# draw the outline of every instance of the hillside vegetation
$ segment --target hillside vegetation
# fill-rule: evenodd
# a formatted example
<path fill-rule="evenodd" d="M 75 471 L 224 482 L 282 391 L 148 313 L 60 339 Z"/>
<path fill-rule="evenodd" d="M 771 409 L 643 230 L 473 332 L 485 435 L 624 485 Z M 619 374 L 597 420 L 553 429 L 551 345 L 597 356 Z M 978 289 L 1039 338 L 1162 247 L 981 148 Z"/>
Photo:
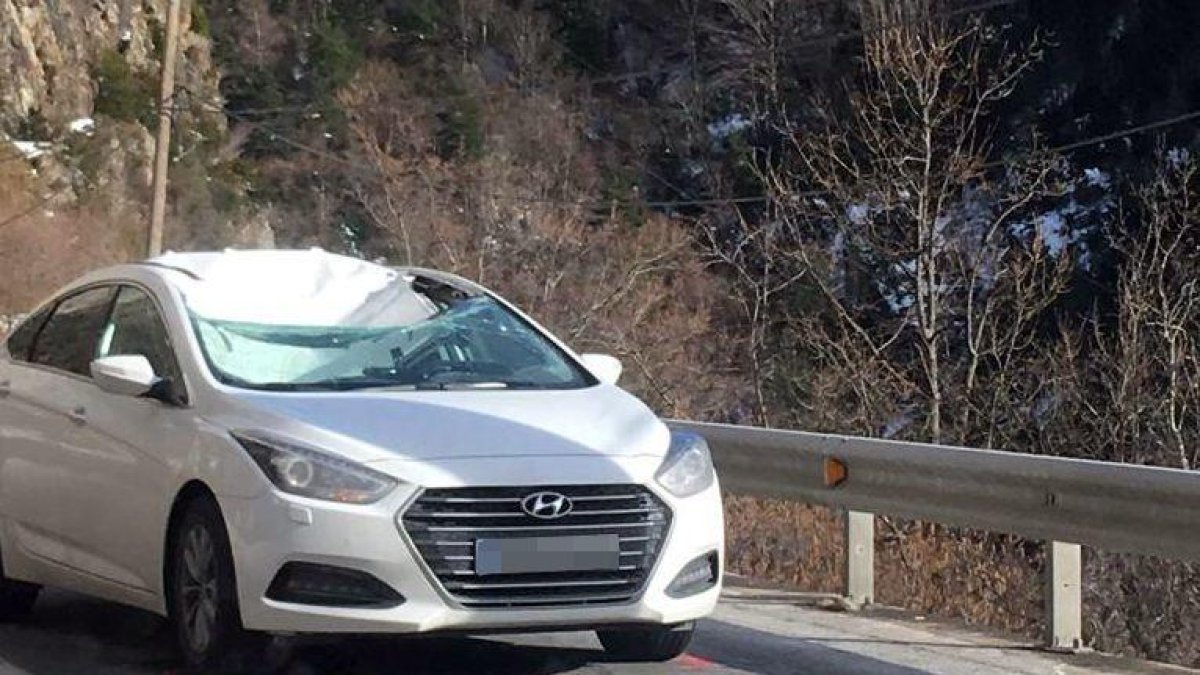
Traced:
<path fill-rule="evenodd" d="M 198 0 L 188 6 L 173 142 L 168 246 L 182 248 L 246 245 L 315 246 L 372 258 L 446 268 L 482 281 L 516 301 L 580 350 L 613 352 L 626 362 L 625 384 L 665 415 L 927 441 L 1195 469 L 1200 451 L 1200 256 L 1200 123 L 1200 53 L 1200 5 L 1136 0 L 986 3 L 944 0 Z M 11 140 L 50 143 L 43 157 L 0 148 L 0 311 L 19 311 L 85 267 L 141 255 L 164 1 L 136 2 L 133 43 L 117 51 L 117 2 L 0 2 L 0 67 L 21 75 L 0 83 L 0 129 Z M 1043 553 L 1038 542 L 888 520 L 880 528 L 880 600 L 1024 631 L 1039 628 Z M 1087 552 L 1087 639 L 1096 647 L 1200 665 L 1200 575 L 1192 564 Z M 801 505 L 730 498 L 730 564 L 736 570 L 822 590 L 837 586 L 838 527 L 832 514 Z M 96 122 L 90 134 L 67 129 L 84 116 Z"/>

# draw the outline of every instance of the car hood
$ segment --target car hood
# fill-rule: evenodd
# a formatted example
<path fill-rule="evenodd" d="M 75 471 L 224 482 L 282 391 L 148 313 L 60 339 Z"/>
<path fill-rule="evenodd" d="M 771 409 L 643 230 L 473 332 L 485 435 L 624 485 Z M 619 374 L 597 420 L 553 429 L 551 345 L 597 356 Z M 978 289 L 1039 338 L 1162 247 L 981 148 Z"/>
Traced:
<path fill-rule="evenodd" d="M 384 391 L 309 393 L 242 392 L 235 396 L 271 417 L 284 417 L 271 424 L 311 442 L 330 442 L 359 461 L 418 460 L 428 461 L 537 456 L 663 457 L 669 445 L 669 430 L 641 401 L 614 385 L 599 385 L 578 390 L 528 391 L 489 390 L 396 392 Z"/>

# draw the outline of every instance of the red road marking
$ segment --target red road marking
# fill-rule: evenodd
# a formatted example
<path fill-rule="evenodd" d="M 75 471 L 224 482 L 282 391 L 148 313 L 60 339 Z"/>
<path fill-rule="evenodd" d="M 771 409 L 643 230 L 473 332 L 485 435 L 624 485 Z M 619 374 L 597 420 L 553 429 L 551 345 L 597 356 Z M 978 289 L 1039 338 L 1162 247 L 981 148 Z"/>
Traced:
<path fill-rule="evenodd" d="M 708 660 L 691 654 L 685 653 L 677 658 L 676 661 L 678 664 L 690 669 L 707 669 L 716 666 L 714 662 Z"/>

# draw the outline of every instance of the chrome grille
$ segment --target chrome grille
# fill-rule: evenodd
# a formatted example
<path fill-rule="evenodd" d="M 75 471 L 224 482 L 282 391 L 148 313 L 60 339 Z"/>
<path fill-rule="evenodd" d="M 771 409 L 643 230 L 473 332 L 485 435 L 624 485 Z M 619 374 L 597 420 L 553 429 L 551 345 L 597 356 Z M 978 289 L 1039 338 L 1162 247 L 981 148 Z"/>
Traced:
<path fill-rule="evenodd" d="M 668 507 L 645 487 L 633 485 L 454 488 L 427 489 L 408 508 L 401 519 L 404 528 L 424 560 L 447 593 L 464 606 L 489 608 L 582 605 L 626 602 L 637 596 L 646 582 L 668 534 L 671 515 Z M 617 570 L 477 575 L 475 571 L 475 541 L 480 538 L 554 537 L 567 535 L 618 535 L 620 544 L 620 564 Z M 573 510 L 559 518 L 547 521 L 527 515 L 520 506 L 523 498 L 541 490 L 562 493 L 573 502 Z"/>

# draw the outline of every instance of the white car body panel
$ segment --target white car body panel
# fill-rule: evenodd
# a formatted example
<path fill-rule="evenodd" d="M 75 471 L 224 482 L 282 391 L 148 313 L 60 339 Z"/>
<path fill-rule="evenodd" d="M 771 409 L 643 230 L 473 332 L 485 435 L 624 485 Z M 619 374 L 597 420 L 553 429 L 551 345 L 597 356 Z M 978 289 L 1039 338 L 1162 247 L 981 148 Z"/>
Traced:
<path fill-rule="evenodd" d="M 566 455 L 623 457 L 645 455 L 660 457 L 669 439 L 668 429 L 639 401 L 613 385 L 596 385 L 585 389 L 557 391 L 548 396 L 546 391 L 462 391 L 294 393 L 250 392 L 238 394 L 237 399 L 288 418 L 300 419 L 318 427 L 362 442 L 375 450 L 375 454 L 355 456 L 360 462 L 395 458 L 440 460 L 479 457 L 535 457 L 545 455 Z M 447 433 L 448 420 L 453 420 L 453 433 Z"/>
<path fill-rule="evenodd" d="M 670 442 L 670 432 L 643 403 L 613 384 L 558 391 L 475 390 L 469 391 L 262 392 L 231 388 L 212 377 L 190 324 L 182 293 L 195 281 L 154 263 L 114 267 L 87 275 L 54 295 L 102 283 L 134 284 L 153 295 L 167 327 L 189 397 L 185 406 L 104 392 L 88 378 L 14 360 L 4 349 L 0 351 L 0 549 L 7 577 L 65 587 L 165 614 L 163 558 L 171 508 L 184 485 L 201 484 L 215 495 L 226 524 L 235 560 L 243 624 L 250 629 L 283 632 L 410 632 L 645 622 L 676 623 L 704 616 L 714 607 L 721 585 L 685 598 L 669 598 L 664 589 L 686 563 L 707 552 L 723 553 L 723 525 L 719 485 L 680 500 L 654 481 Z M 640 595 L 629 603 L 528 609 L 467 609 L 452 600 L 430 574 L 398 521 L 405 508 L 424 487 L 586 485 L 612 483 L 645 485 L 673 514 L 668 538 Z M 381 471 L 401 481 L 399 487 L 375 504 L 353 505 L 298 497 L 276 489 L 229 432 L 261 429 Z M 369 572 L 404 596 L 404 604 L 390 609 L 329 607 L 277 602 L 264 597 L 272 578 L 287 560 L 324 563 Z M 577 362 L 579 356 L 534 324 Z M 174 264 L 189 260 L 183 255 L 168 259 Z"/>

